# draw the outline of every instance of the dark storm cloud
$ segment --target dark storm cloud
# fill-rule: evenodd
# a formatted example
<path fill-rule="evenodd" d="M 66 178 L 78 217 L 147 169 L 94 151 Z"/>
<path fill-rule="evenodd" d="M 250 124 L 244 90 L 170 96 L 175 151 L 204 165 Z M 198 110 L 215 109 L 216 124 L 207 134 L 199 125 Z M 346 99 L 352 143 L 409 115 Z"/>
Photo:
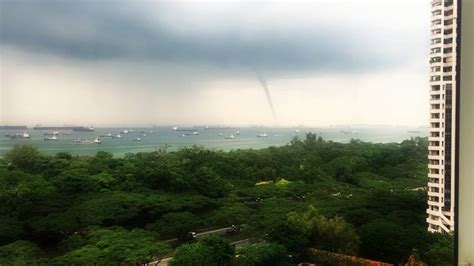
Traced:
<path fill-rule="evenodd" d="M 230 28 L 223 31 L 203 31 L 193 32 L 192 28 L 185 31 L 179 31 L 158 19 L 151 19 L 140 12 L 140 5 L 135 5 L 131 2 L 126 4 L 121 1 L 7 1 L 1 1 L 1 44 L 36 52 L 46 53 L 84 60 L 108 59 L 137 60 L 191 64 L 205 64 L 220 67 L 241 67 L 280 71 L 324 70 L 329 71 L 363 71 L 367 69 L 384 68 L 401 64 L 407 58 L 394 53 L 384 53 L 382 49 L 372 45 L 359 32 L 337 31 L 316 25 L 295 30 L 275 29 L 258 32 L 250 37 L 242 38 L 242 29 Z M 164 11 L 157 5 L 153 16 L 160 17 Z"/>

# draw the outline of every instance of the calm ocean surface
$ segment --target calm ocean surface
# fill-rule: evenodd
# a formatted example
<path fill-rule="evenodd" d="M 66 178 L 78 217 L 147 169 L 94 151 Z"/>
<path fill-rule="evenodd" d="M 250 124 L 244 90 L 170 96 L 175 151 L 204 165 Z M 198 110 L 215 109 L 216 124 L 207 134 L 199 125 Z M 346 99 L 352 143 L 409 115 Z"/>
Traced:
<path fill-rule="evenodd" d="M 252 127 L 230 128 L 223 129 L 217 128 L 206 129 L 202 127 L 194 127 L 199 135 L 192 135 L 192 132 L 172 131 L 170 127 L 156 127 L 154 128 L 133 128 L 134 133 L 122 134 L 122 139 L 115 139 L 108 137 L 101 137 L 102 144 L 75 144 L 75 139 L 82 139 L 93 140 L 98 136 L 110 133 L 114 136 L 127 128 L 98 128 L 93 132 L 73 132 L 70 136 L 62 133 L 71 131 L 59 131 L 58 141 L 44 141 L 44 135 L 46 131 L 28 129 L 27 132 L 31 135 L 31 139 L 11 139 L 4 135 L 25 132 L 16 130 L 0 130 L 0 156 L 6 153 L 14 144 L 31 144 L 37 146 L 42 153 L 49 154 L 54 154 L 58 152 L 69 152 L 75 155 L 91 155 L 100 150 L 111 152 L 117 156 L 122 156 L 126 153 L 145 152 L 153 151 L 166 146 L 171 150 L 198 145 L 211 149 L 222 150 L 244 149 L 249 148 L 257 149 L 272 146 L 279 146 L 287 144 L 295 135 L 304 140 L 305 132 L 313 132 L 327 140 L 346 142 L 353 138 L 376 143 L 399 142 L 417 136 L 424 137 L 428 135 L 428 128 L 387 127 L 343 128 L 334 127 L 322 128 L 256 128 Z M 257 137 L 257 134 L 267 133 L 268 137 Z M 236 137 L 233 139 L 224 139 L 232 134 Z M 141 137 L 141 141 L 134 141 L 136 137 Z M 342 133 L 343 129 L 350 133 Z M 182 136 L 189 132 L 191 135 Z M 240 130 L 240 135 L 235 134 Z"/>

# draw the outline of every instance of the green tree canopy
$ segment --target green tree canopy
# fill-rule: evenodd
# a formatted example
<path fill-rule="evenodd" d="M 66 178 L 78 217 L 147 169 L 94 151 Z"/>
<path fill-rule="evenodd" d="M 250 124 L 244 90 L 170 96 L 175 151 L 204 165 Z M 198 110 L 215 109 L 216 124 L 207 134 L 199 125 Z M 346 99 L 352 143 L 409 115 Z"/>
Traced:
<path fill-rule="evenodd" d="M 16 144 L 12 149 L 5 154 L 6 161 L 10 163 L 14 166 L 25 171 L 30 172 L 34 170 L 38 165 L 41 160 L 41 155 L 36 147 L 29 145 L 20 145 Z"/>
<path fill-rule="evenodd" d="M 42 251 L 36 244 L 23 240 L 19 240 L 7 245 L 0 247 L 0 265 L 24 265 L 33 264 L 36 259 L 43 255 Z"/>
<path fill-rule="evenodd" d="M 138 229 L 134 229 L 130 231 L 120 227 L 112 227 L 108 228 L 93 228 L 84 235 L 80 240 L 76 238 L 74 241 L 81 241 L 86 245 L 68 252 L 64 255 L 54 260 L 54 262 L 60 264 L 93 265 L 116 265 L 122 263 L 138 264 L 146 263 L 170 254 L 171 250 L 168 245 L 158 240 L 155 234 L 149 231 Z M 73 242 L 71 245 L 74 246 Z"/>
<path fill-rule="evenodd" d="M 214 266 L 231 265 L 235 251 L 229 241 L 220 237 L 212 235 L 208 235 L 194 243 L 183 245 L 177 248 L 173 255 L 173 258 L 170 263 L 171 266 L 185 266 L 189 265 L 204 266 Z"/>
<path fill-rule="evenodd" d="M 236 251 L 235 262 L 234 262 L 236 266 L 259 266 L 276 265 L 274 266 L 282 265 L 286 265 L 285 261 L 286 261 L 287 252 L 284 246 L 277 244 L 269 242 L 260 242 L 262 243 L 251 244 L 245 245 L 241 247 Z"/>

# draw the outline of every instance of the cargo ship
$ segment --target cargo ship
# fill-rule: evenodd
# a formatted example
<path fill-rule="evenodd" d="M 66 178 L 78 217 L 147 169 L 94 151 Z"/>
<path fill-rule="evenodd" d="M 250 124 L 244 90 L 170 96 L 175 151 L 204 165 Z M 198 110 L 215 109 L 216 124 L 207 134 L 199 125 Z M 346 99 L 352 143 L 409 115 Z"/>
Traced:
<path fill-rule="evenodd" d="M 27 128 L 27 126 L 15 126 L 7 125 L 1 126 L 0 124 L 0 129 L 3 130 L 26 130 Z"/>
<path fill-rule="evenodd" d="M 95 128 L 93 127 L 73 127 L 72 130 L 78 132 L 76 131 L 81 132 L 91 132 L 95 131 Z"/>
<path fill-rule="evenodd" d="M 33 130 L 69 130 L 81 132 L 91 132 L 95 131 L 95 128 L 93 127 L 74 126 L 73 126 L 37 126 L 33 127 Z"/>

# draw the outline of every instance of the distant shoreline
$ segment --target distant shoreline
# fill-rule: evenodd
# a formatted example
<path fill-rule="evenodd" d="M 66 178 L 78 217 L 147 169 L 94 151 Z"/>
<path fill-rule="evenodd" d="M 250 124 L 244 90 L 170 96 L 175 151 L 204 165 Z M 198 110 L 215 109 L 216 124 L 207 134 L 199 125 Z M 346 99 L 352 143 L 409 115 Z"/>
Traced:
<path fill-rule="evenodd" d="M 306 130 L 314 133 L 327 141 L 346 143 L 353 139 L 358 139 L 364 142 L 379 143 L 399 142 L 415 137 L 428 137 L 428 131 L 423 129 L 410 127 L 404 128 L 316 128 L 309 129 L 305 128 L 291 128 L 251 127 L 243 128 L 211 128 L 207 129 L 201 128 L 196 129 L 196 135 L 182 131 L 173 131 L 171 127 L 156 127 L 152 128 L 133 128 L 132 133 L 123 134 L 121 139 L 105 136 L 109 134 L 114 137 L 125 129 L 121 128 L 97 128 L 92 132 L 58 132 L 59 141 L 44 141 L 44 133 L 52 133 L 46 130 L 30 130 L 31 139 L 9 139 L 5 134 L 23 132 L 12 130 L 0 130 L 0 157 L 16 144 L 31 144 L 35 146 L 44 154 L 53 155 L 59 152 L 68 152 L 73 155 L 93 155 L 100 151 L 109 152 L 120 158 L 128 153 L 149 152 L 165 148 L 170 151 L 175 151 L 187 147 L 200 146 L 210 150 L 218 150 L 227 151 L 247 149 L 261 149 L 273 146 L 277 147 L 287 145 L 296 136 L 301 139 L 305 138 Z M 102 134 L 102 144 L 80 145 L 75 144 L 76 139 L 92 140 Z M 266 133 L 268 137 L 257 137 L 261 133 Z M 230 135 L 235 137 L 229 140 Z M 140 141 L 135 140 L 140 137 Z"/>

